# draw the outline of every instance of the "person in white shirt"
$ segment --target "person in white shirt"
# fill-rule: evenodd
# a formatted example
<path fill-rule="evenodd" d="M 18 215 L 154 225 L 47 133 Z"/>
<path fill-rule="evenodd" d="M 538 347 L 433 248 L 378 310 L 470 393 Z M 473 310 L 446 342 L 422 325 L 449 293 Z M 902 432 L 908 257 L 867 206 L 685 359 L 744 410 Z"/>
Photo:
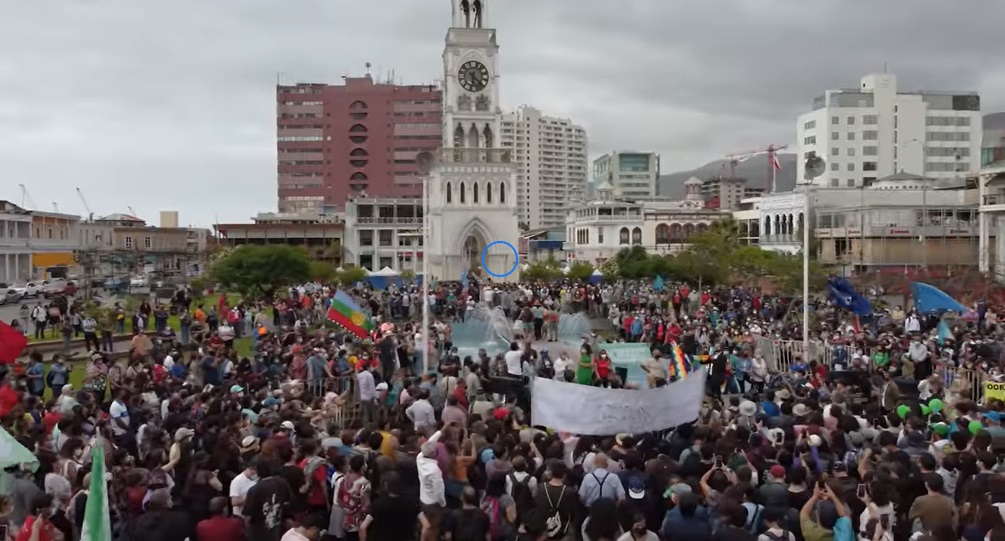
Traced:
<path fill-rule="evenodd" d="M 423 539 L 439 539 L 439 526 L 446 503 L 445 494 L 445 485 L 442 472 L 436 457 L 438 441 L 442 435 L 442 431 L 437 431 L 421 443 L 420 452 L 416 458 L 416 462 L 419 484 L 419 494 L 422 507 L 422 513 L 425 517 L 428 525 L 424 524 Z"/>
<path fill-rule="evenodd" d="M 357 384 L 359 391 L 360 402 L 363 412 L 363 421 L 364 425 L 368 424 L 376 420 L 377 410 L 377 394 L 375 381 L 369 365 L 365 365 L 357 374 Z"/>
<path fill-rule="evenodd" d="M 416 430 L 420 430 L 426 428 L 430 429 L 435 428 L 436 423 L 435 412 L 434 408 L 428 400 L 430 392 L 426 389 L 420 389 L 418 392 L 418 397 L 405 411 L 406 416 L 413 422 Z"/>
<path fill-rule="evenodd" d="M 515 483 L 519 483 L 526 484 L 532 496 L 537 496 L 538 481 L 534 476 L 527 472 L 528 464 L 525 458 L 521 456 L 515 456 L 512 461 L 514 471 L 507 475 L 505 483 L 505 490 L 512 498 Z"/>
<path fill-rule="evenodd" d="M 231 481 L 229 494 L 234 516 L 242 516 L 241 512 L 247 493 L 258 481 L 256 465 L 254 460 L 244 471 L 239 474 Z"/>
<path fill-rule="evenodd" d="M 111 421 L 111 427 L 114 436 L 121 436 L 128 433 L 130 426 L 130 418 L 128 410 L 123 400 L 124 389 L 120 388 L 114 391 L 114 397 L 109 409 L 109 414 Z"/>
<path fill-rule="evenodd" d="M 510 350 L 506 353 L 504 357 L 508 376 L 518 378 L 522 376 L 522 354 L 519 349 L 519 343 L 515 340 L 510 343 Z"/>

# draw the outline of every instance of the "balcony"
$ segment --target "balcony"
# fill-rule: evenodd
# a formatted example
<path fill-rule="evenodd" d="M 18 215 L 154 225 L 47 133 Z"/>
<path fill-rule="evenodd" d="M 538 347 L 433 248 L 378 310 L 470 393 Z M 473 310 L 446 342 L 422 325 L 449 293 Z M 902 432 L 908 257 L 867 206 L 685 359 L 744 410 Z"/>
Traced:
<path fill-rule="evenodd" d="M 985 194 L 982 198 L 982 206 L 1005 205 L 1005 193 L 1000 193 L 996 194 Z"/>
<path fill-rule="evenodd" d="M 440 150 L 440 161 L 443 163 L 455 163 L 459 164 L 476 163 L 492 163 L 507 164 L 512 163 L 512 150 L 507 149 L 455 148 L 444 148 Z"/>
<path fill-rule="evenodd" d="M 356 220 L 357 225 L 422 225 L 423 219 L 419 217 L 357 217 Z"/>

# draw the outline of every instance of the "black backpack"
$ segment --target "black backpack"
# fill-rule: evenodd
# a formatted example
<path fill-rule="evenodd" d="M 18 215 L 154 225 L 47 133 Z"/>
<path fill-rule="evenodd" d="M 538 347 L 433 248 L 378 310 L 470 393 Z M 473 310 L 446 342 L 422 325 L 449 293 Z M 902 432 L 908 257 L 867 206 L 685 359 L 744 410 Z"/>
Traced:
<path fill-rule="evenodd" d="M 529 483 L 532 478 L 531 474 L 527 474 L 522 481 L 518 480 L 514 472 L 507 475 L 512 483 L 512 491 L 511 496 L 515 503 L 518 517 L 523 517 L 529 511 L 536 507 L 536 503 L 529 486 Z"/>

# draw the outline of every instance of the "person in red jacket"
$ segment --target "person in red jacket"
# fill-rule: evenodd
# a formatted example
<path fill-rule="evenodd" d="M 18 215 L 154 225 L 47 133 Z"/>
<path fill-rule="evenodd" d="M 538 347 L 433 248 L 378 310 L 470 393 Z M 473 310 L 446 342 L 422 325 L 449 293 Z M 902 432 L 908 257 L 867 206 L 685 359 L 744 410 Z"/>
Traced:
<path fill-rule="evenodd" d="M 227 499 L 221 496 L 212 499 L 209 503 L 210 518 L 200 521 L 196 526 L 196 541 L 244 541 L 243 521 L 239 518 L 227 515 Z"/>

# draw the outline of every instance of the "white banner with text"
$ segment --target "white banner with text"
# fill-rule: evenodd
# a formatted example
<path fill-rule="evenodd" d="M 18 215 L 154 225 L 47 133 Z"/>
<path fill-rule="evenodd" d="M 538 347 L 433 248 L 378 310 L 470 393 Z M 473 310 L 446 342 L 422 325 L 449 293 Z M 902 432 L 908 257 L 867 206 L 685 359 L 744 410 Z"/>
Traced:
<path fill-rule="evenodd" d="M 612 435 L 622 433 L 639 434 L 667 429 L 696 420 L 700 413 L 705 392 L 705 371 L 695 371 L 685 379 L 660 388 L 639 390 L 602 388 L 541 378 L 536 378 L 533 383 L 532 400 L 532 424 L 581 435 Z"/>

